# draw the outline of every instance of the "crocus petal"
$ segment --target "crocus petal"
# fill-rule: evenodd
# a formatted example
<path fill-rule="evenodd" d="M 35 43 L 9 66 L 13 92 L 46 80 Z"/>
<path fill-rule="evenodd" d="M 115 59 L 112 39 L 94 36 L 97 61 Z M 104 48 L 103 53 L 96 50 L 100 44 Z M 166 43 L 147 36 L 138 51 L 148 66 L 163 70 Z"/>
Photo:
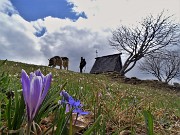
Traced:
<path fill-rule="evenodd" d="M 21 80 L 23 91 L 23 95 L 25 99 L 26 102 L 28 97 L 28 96 L 30 93 L 29 94 L 30 90 L 30 81 L 28 76 L 26 72 L 24 71 L 26 70 L 22 70 L 21 76 Z"/>
<path fill-rule="evenodd" d="M 34 77 L 31 83 L 31 95 L 30 93 L 31 97 L 31 103 L 30 101 L 31 107 L 31 112 L 32 118 L 34 118 L 36 113 L 40 106 L 41 95 L 43 86 L 42 83 L 42 78 L 39 76 L 35 76 L 37 77 Z"/>
<path fill-rule="evenodd" d="M 48 90 L 50 87 L 52 79 L 52 75 L 50 72 L 49 74 L 45 76 L 45 82 L 43 84 L 43 92 L 41 98 L 40 104 L 41 104 L 48 92 Z"/>
<path fill-rule="evenodd" d="M 36 76 L 41 76 L 42 74 L 40 70 L 39 69 L 34 72 Z"/>
<path fill-rule="evenodd" d="M 30 92 L 30 80 L 26 72 L 24 71 L 26 70 L 22 70 L 21 75 L 21 80 L 23 91 L 23 95 L 26 106 L 26 109 L 30 110 L 28 108 L 28 104 Z M 29 115 L 29 110 L 27 113 L 28 117 Z M 29 120 L 29 117 L 28 118 Z"/>
<path fill-rule="evenodd" d="M 30 77 L 30 83 L 35 76 L 36 76 L 35 73 L 31 72 L 30 75 L 29 79 Z"/>
<path fill-rule="evenodd" d="M 44 82 L 44 78 L 45 78 L 41 71 L 40 70 L 39 68 L 38 70 L 37 70 L 34 72 L 36 76 L 41 76 L 42 80 L 43 78 L 43 84 Z"/>

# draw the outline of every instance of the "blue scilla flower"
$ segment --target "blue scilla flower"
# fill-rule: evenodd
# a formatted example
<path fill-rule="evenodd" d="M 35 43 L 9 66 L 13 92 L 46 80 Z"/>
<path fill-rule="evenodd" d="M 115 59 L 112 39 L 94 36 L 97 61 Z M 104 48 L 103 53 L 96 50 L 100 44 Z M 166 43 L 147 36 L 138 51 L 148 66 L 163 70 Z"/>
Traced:
<path fill-rule="evenodd" d="M 79 115 L 85 115 L 89 113 L 90 112 L 84 112 L 82 109 L 83 105 L 81 104 L 80 100 L 76 100 L 71 96 L 64 90 L 62 90 L 60 94 L 63 98 L 60 102 L 59 100 L 59 103 L 64 104 L 65 102 L 66 106 L 66 112 L 68 112 L 72 109 L 73 109 L 73 113 L 77 113 Z"/>

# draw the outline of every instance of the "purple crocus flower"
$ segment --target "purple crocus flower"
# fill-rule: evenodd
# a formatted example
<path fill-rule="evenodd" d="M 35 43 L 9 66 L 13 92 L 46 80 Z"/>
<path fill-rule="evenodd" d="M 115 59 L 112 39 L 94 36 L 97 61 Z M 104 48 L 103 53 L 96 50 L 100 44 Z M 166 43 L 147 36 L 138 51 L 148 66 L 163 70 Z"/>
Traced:
<path fill-rule="evenodd" d="M 26 106 L 26 110 L 28 119 L 28 122 L 32 123 L 33 119 L 38 111 L 40 106 L 42 103 L 44 99 L 47 94 L 48 90 L 49 90 L 52 78 L 51 72 L 45 76 L 42 74 L 40 70 L 35 71 L 34 73 L 30 73 L 30 76 L 27 75 L 26 71 L 22 69 L 21 78 L 22 87 L 23 91 L 23 95 Z"/>

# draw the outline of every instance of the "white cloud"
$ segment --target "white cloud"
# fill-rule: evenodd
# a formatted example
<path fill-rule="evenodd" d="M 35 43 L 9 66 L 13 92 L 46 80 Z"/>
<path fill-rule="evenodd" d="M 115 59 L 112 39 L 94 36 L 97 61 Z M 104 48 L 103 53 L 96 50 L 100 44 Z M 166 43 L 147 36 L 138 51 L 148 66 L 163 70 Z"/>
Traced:
<path fill-rule="evenodd" d="M 163 10 L 168 10 L 169 14 L 175 14 L 175 16 L 180 23 L 180 1 L 178 0 L 82 0 L 67 0 L 69 1 L 75 5 L 74 9 L 76 12 L 80 12 L 84 11 L 87 15 L 89 22 L 91 22 L 93 26 L 102 27 L 102 26 L 109 27 L 113 27 L 119 25 L 120 23 L 127 24 L 133 24 L 140 21 L 142 17 L 146 17 L 147 15 L 151 14 L 155 15 Z"/>
<path fill-rule="evenodd" d="M 45 56 L 50 57 L 58 55 L 59 56 L 65 56 L 69 57 L 70 61 L 70 69 L 75 71 L 79 71 L 78 70 L 80 59 L 80 57 L 85 57 L 87 60 L 87 71 L 90 71 L 91 68 L 93 63 L 94 63 L 95 53 L 96 50 L 100 50 L 105 53 L 104 54 L 100 53 L 102 55 L 109 53 L 109 54 L 112 53 L 112 50 L 107 43 L 107 37 L 106 37 L 102 34 L 98 32 L 94 33 L 94 32 L 88 29 L 79 29 L 74 26 L 68 26 L 62 27 L 54 32 L 50 34 L 47 34 L 42 37 L 41 36 L 40 43 L 42 48 L 41 50 L 44 54 Z M 109 48 L 108 50 L 106 49 Z"/>
<path fill-rule="evenodd" d="M 7 14 L 11 14 L 18 13 L 14 8 L 11 2 L 7 0 L 1 0 L 0 3 L 0 12 L 6 13 Z"/>
<path fill-rule="evenodd" d="M 7 59 L 5 58 L 12 60 L 21 61 L 26 62 L 24 61 L 30 62 L 34 61 L 35 63 L 36 58 L 38 55 L 40 48 L 37 44 L 37 37 L 35 37 L 33 33 L 35 30 L 31 24 L 23 19 L 22 17 L 17 14 L 13 14 L 10 16 L 4 13 L 0 12 L 0 35 L 1 35 L 0 40 L 0 47 L 1 45 L 0 54 L 0 58 L 3 59 Z"/>

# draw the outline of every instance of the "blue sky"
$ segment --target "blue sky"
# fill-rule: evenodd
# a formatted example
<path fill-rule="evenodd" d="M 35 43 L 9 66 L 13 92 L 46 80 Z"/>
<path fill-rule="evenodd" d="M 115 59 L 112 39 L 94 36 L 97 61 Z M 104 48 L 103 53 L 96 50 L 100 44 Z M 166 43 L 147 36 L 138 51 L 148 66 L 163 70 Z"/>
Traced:
<path fill-rule="evenodd" d="M 72 20 L 72 21 L 76 21 L 79 17 L 86 18 L 88 18 L 87 17 L 84 12 L 78 13 L 72 10 L 75 5 L 72 3 L 70 3 L 65 0 L 11 0 L 11 2 L 15 8 L 18 12 L 21 17 L 27 21 L 32 22 L 30 21 L 35 21 L 39 19 L 43 19 L 46 17 L 50 16 L 55 18 L 59 18 L 63 19 L 68 18 Z M 46 31 L 46 29 L 44 26 L 41 30 L 34 33 L 37 37 L 43 36 Z"/>
<path fill-rule="evenodd" d="M 77 13 L 72 10 L 72 9 L 74 6 L 74 4 L 73 3 L 69 3 L 65 0 L 11 0 L 12 3 L 15 8 L 24 19 L 28 21 L 34 21 L 38 19 L 42 19 L 48 16 L 50 16 L 65 19 L 65 18 L 69 18 L 73 20 L 77 20 L 80 17 L 86 18 L 86 16 L 84 12 L 80 13 Z"/>
<path fill-rule="evenodd" d="M 155 16 L 164 10 L 168 16 L 174 14 L 173 18 L 175 22 L 180 23 L 180 0 L 0 0 L 0 48 L 0 59 L 5 59 L 33 64 L 48 65 L 48 59 L 56 55 L 69 57 L 70 61 L 70 70 L 77 72 L 79 71 L 79 66 L 80 58 L 82 57 L 86 58 L 87 63 L 86 72 L 89 72 L 93 65 L 96 57 L 96 49 L 98 52 L 98 56 L 103 56 L 119 52 L 109 45 L 108 40 L 111 36 L 111 31 L 121 25 L 132 26 L 136 26 L 138 22 L 142 21 L 143 18 L 151 14 Z M 145 77 L 135 70 L 129 73 L 130 76 L 138 76 Z"/>

